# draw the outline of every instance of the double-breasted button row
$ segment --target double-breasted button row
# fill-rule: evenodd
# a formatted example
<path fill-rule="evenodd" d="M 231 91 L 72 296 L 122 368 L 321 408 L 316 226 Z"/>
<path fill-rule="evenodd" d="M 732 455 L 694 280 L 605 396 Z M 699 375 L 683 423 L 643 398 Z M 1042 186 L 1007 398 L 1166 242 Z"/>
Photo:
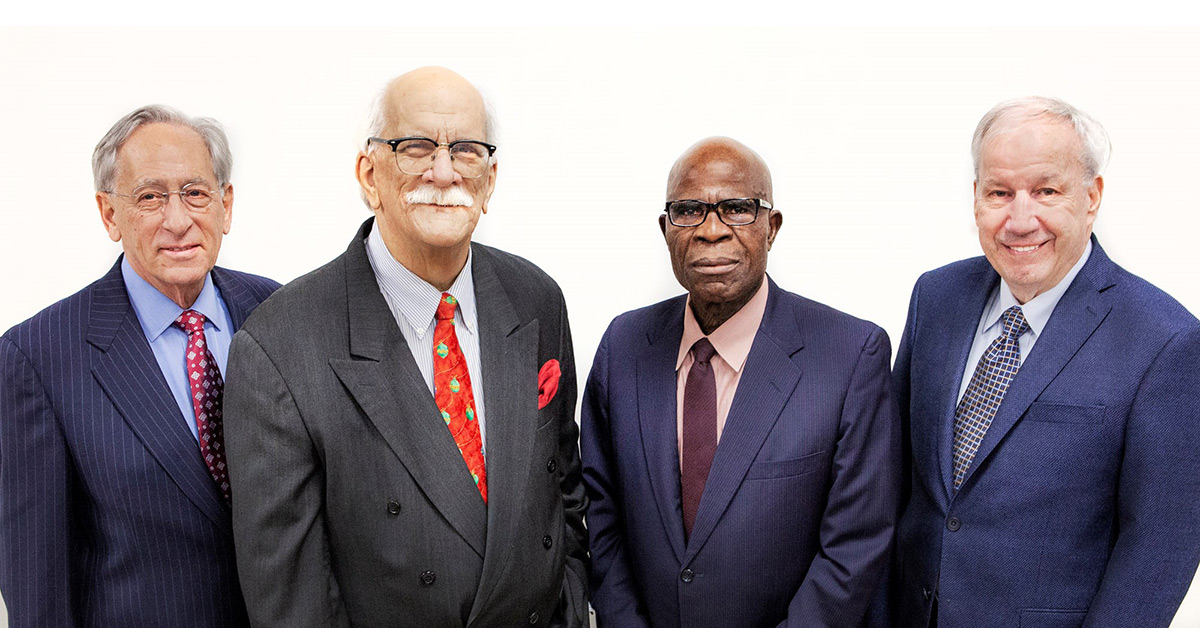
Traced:
<path fill-rule="evenodd" d="M 431 586 L 435 583 L 436 579 L 436 574 L 430 570 L 425 570 L 420 576 L 420 581 L 423 586 Z"/>
<path fill-rule="evenodd" d="M 552 548 L 553 544 L 552 538 L 548 535 L 542 537 L 542 544 L 544 548 L 548 550 Z"/>
<path fill-rule="evenodd" d="M 393 499 L 387 502 L 387 512 L 391 515 L 398 515 L 401 510 L 401 506 L 399 502 Z"/>
<path fill-rule="evenodd" d="M 529 617 L 529 624 L 537 624 L 540 618 L 540 614 L 536 612 L 531 613 Z"/>
<path fill-rule="evenodd" d="M 554 473 L 557 469 L 557 464 L 555 458 L 550 458 L 546 464 L 546 468 L 549 473 Z"/>

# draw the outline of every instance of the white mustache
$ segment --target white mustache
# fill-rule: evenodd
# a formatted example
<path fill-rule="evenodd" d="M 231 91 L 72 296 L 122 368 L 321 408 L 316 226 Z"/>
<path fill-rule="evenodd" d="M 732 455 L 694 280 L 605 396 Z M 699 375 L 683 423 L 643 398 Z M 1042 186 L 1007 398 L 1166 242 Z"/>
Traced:
<path fill-rule="evenodd" d="M 463 206 L 468 207 L 474 205 L 474 200 L 471 194 L 457 186 L 442 188 L 426 184 L 405 194 L 405 200 L 411 204 L 425 204 L 443 206 Z"/>

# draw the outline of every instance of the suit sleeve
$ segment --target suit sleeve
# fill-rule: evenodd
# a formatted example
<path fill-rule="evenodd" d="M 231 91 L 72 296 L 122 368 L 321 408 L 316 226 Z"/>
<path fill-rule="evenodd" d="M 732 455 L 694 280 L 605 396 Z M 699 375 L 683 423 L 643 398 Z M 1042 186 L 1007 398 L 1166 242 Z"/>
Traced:
<path fill-rule="evenodd" d="M 1194 326 L 1172 338 L 1145 373 L 1131 407 L 1126 426 L 1124 456 L 1121 465 L 1117 499 L 1117 537 L 1104 576 L 1083 626 L 1087 628 L 1118 626 L 1168 627 L 1193 578 L 1200 555 L 1200 498 L 1200 452 L 1196 445 L 1200 440 L 1200 328 Z"/>
<path fill-rule="evenodd" d="M 252 624 L 255 628 L 349 627 L 330 563 L 329 540 L 324 517 L 324 480 L 322 467 L 290 390 L 269 355 L 244 329 L 236 334 L 230 348 L 224 418 L 233 500 L 233 521 L 239 577 Z"/>
<path fill-rule="evenodd" d="M 870 602 L 885 580 L 896 520 L 899 482 L 900 437 L 890 383 L 890 344 L 884 330 L 876 328 L 867 339 L 858 358 L 844 402 L 829 494 L 820 529 L 820 549 L 789 607 L 787 620 L 780 625 L 790 628 L 851 627 L 860 625 Z"/>
<path fill-rule="evenodd" d="M 618 476 L 613 452 L 609 420 L 608 373 L 610 328 L 600 343 L 585 389 L 581 421 L 581 449 L 584 462 L 584 477 L 590 500 L 587 519 L 592 561 L 589 584 L 599 628 L 649 628 L 649 621 L 639 599 L 628 558 L 619 500 Z"/>
<path fill-rule="evenodd" d="M 7 608 L 10 628 L 69 627 L 76 625 L 72 610 L 75 606 L 71 586 L 72 544 L 70 535 L 72 483 L 69 458 L 65 438 L 39 377 L 32 364 L 16 345 L 6 337 L 0 339 L 0 585 Z"/>
<path fill-rule="evenodd" d="M 554 627 L 581 628 L 588 624 L 587 600 L 587 567 L 588 563 L 587 536 L 584 519 L 587 508 L 587 498 L 581 474 L 581 465 L 578 442 L 579 427 L 575 420 L 577 384 L 573 347 L 565 305 L 560 303 L 560 379 L 558 395 L 562 395 L 559 405 L 561 409 L 559 437 L 560 482 L 564 513 L 565 570 L 561 598 L 560 610 L 551 623 Z"/>

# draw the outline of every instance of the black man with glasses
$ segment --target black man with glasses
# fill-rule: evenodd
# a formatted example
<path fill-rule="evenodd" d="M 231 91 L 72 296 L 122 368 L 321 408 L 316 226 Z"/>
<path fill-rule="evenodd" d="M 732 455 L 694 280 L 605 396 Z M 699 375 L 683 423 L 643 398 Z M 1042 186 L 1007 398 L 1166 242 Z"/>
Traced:
<path fill-rule="evenodd" d="M 373 213 L 338 259 L 282 288 L 236 335 L 231 349 L 230 378 L 248 378 L 229 390 L 226 420 L 234 494 L 249 498 L 236 503 L 234 521 L 240 573 L 253 626 L 282 628 L 372 626 L 404 628 L 533 626 L 580 627 L 586 622 L 584 496 L 577 445 L 575 370 L 564 300 L 556 283 L 528 261 L 471 241 L 475 225 L 488 206 L 497 171 L 486 108 L 476 88 L 445 68 L 420 68 L 391 81 L 380 98 L 356 169 L 363 197 Z"/>
<path fill-rule="evenodd" d="M 863 623 L 869 602 L 881 590 L 896 516 L 899 477 L 899 432 L 889 386 L 890 343 L 883 329 L 782 289 L 766 275 L 767 255 L 782 225 L 782 214 L 774 208 L 770 174 L 763 160 L 749 148 L 729 138 L 708 138 L 689 148 L 669 172 L 665 210 L 659 219 L 676 277 L 688 294 L 621 315 L 612 322 L 599 346 L 584 394 L 581 446 L 589 502 L 590 592 L 600 628 L 692 628 L 855 627 Z"/>
<path fill-rule="evenodd" d="M 214 266 L 232 216 L 231 156 L 223 129 L 210 118 L 190 118 L 173 109 L 157 105 L 140 108 L 115 123 L 92 154 L 96 199 L 108 237 L 122 245 L 123 255 L 103 278 L 11 329 L 0 340 L 0 583 L 12 628 L 137 626 L 142 627 L 225 628 L 249 626 L 235 563 L 228 473 L 225 465 L 222 408 L 226 359 L 233 334 L 253 309 L 279 285 L 267 279 Z"/>

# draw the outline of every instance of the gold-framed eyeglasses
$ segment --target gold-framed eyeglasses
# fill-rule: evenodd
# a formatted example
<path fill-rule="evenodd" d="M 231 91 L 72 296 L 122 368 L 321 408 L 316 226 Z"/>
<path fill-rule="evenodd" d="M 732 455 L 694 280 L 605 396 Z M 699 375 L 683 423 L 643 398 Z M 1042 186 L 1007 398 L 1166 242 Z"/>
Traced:
<path fill-rule="evenodd" d="M 666 201 L 665 210 L 671 224 L 680 227 L 693 227 L 703 224 L 710 211 L 717 213 L 719 220 L 728 226 L 742 226 L 754 223 L 760 208 L 773 209 L 772 204 L 766 200 L 754 198 L 737 198 L 723 200 L 713 203 L 690 199 Z"/>
<path fill-rule="evenodd" d="M 447 143 L 440 143 L 430 138 L 422 137 L 405 137 L 389 139 L 377 137 L 369 137 L 367 143 L 375 142 L 385 144 L 391 147 L 398 167 L 403 173 L 411 175 L 422 175 L 432 167 L 438 150 L 443 147 L 447 149 L 454 170 L 462 177 L 468 179 L 480 178 L 487 173 L 491 158 L 495 153 L 497 146 L 476 140 L 459 140 Z"/>
<path fill-rule="evenodd" d="M 149 212 L 159 211 L 167 205 L 170 195 L 178 195 L 181 201 L 189 208 L 193 210 L 207 210 L 221 193 L 207 188 L 204 184 L 192 183 L 184 186 L 178 190 L 168 190 L 158 185 L 148 185 L 137 188 L 130 194 L 122 194 L 111 191 L 106 191 L 109 195 L 132 199 L 134 207 L 140 211 Z"/>

